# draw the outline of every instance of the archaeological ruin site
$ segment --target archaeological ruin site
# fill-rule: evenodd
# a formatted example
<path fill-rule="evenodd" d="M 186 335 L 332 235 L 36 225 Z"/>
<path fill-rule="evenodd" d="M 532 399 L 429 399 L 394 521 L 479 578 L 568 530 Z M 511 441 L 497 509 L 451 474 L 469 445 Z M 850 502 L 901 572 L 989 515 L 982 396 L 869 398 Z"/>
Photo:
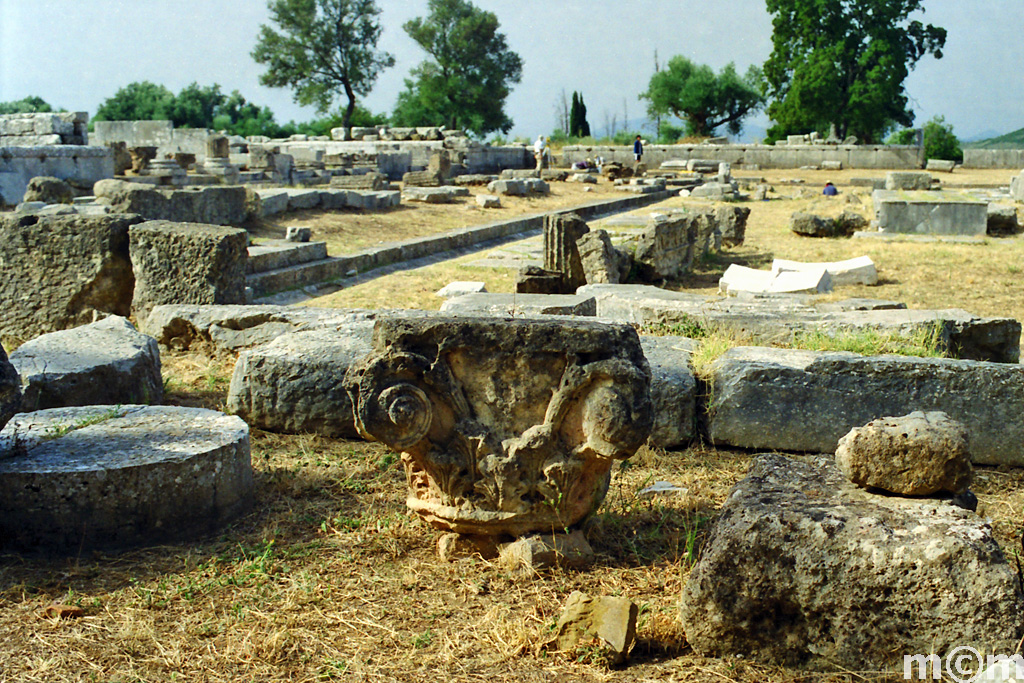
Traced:
<path fill-rule="evenodd" d="M 696 134 L 669 145 L 647 140 L 485 141 L 463 127 L 341 126 L 326 135 L 246 136 L 158 120 L 91 120 L 87 112 L 0 113 L 0 641 L 0 681 L 769 681 L 1024 680 L 1024 372 L 1020 327 L 1024 316 L 1024 150 L 964 149 L 962 162 L 927 157 L 924 139 L 877 145 L 835 128 L 755 144 Z"/>

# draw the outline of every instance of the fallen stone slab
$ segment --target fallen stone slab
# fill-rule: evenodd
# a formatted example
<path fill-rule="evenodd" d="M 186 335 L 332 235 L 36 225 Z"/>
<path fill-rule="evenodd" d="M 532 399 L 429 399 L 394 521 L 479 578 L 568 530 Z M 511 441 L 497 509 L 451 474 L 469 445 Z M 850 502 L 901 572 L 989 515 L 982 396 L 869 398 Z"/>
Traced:
<path fill-rule="evenodd" d="M 654 421 L 648 443 L 652 446 L 669 450 L 676 449 L 690 443 L 697 434 L 697 384 L 690 357 L 697 347 L 695 340 L 678 336 L 653 336 L 641 335 L 640 339 L 643 352 L 651 370 L 651 400 L 653 407 Z"/>
<path fill-rule="evenodd" d="M 469 195 L 468 189 L 464 187 L 445 186 L 437 187 L 411 186 L 403 190 L 401 195 L 403 200 L 426 203 L 453 203 L 458 197 L 465 197 Z"/>
<path fill-rule="evenodd" d="M 343 381 L 349 366 L 370 352 L 374 321 L 366 318 L 345 325 L 284 334 L 269 343 L 241 353 L 235 366 L 227 398 L 227 411 L 242 418 L 251 426 L 268 431 L 288 433 L 315 433 L 331 437 L 359 437 L 354 425 L 351 399 L 346 392 Z"/>
<path fill-rule="evenodd" d="M 772 454 L 755 456 L 749 473 L 730 493 L 683 591 L 680 614 L 687 641 L 702 657 L 747 657 L 758 662 L 816 669 L 903 671 L 905 653 L 948 653 L 956 647 L 971 646 L 982 652 L 1013 652 L 1023 627 L 1020 585 L 984 519 L 947 501 L 874 495 L 846 481 L 830 457 L 794 459 Z"/>
<path fill-rule="evenodd" d="M 442 303 L 440 311 L 449 315 L 470 316 L 505 316 L 511 318 L 532 317 L 540 315 L 556 315 L 591 316 L 595 315 L 595 300 L 591 297 L 575 295 L 535 294 L 474 293 L 452 298 Z"/>
<path fill-rule="evenodd" d="M 676 324 L 735 332 L 761 344 L 789 344 L 798 333 L 817 332 L 833 335 L 861 330 L 869 330 L 906 335 L 926 333 L 935 335 L 938 348 L 950 357 L 1006 363 L 1019 362 L 1021 325 L 1018 321 L 1007 318 L 979 318 L 961 309 L 929 310 L 894 310 L 888 305 L 870 310 L 838 310 L 835 303 L 814 304 L 801 295 L 755 295 L 751 297 L 723 297 L 671 291 L 644 285 L 587 285 L 576 290 L 578 294 L 596 298 L 596 314 L 599 318 L 642 325 L 655 323 Z M 859 309 L 869 308 L 858 304 Z"/>
<path fill-rule="evenodd" d="M 504 544 L 499 547 L 499 557 L 502 564 L 515 573 L 532 574 L 542 570 L 560 567 L 582 568 L 594 563 L 595 553 L 581 530 L 576 529 L 568 533 L 532 534 L 520 538 L 513 542 Z"/>
<path fill-rule="evenodd" d="M 156 340 L 138 332 L 124 317 L 112 316 L 91 324 L 43 335 L 23 344 L 11 354 L 10 360 L 21 376 L 23 398 L 21 411 L 28 412 L 51 408 L 94 405 L 159 404 L 164 400 L 159 351 Z"/>
<path fill-rule="evenodd" d="M 207 344 L 215 350 L 232 352 L 261 345 L 287 333 L 326 327 L 340 327 L 372 319 L 387 312 L 356 309 L 324 309 L 308 307 L 265 305 L 158 305 L 140 325 L 140 331 L 155 338 L 163 347 L 184 350 Z"/>
<path fill-rule="evenodd" d="M 801 271 L 816 271 L 823 269 L 829 274 L 832 286 L 861 285 L 875 285 L 878 281 L 877 268 L 869 256 L 863 256 L 837 262 L 815 263 L 805 263 L 781 259 L 774 259 L 772 263 L 772 272 Z"/>
<path fill-rule="evenodd" d="M 486 287 L 484 282 L 474 281 L 456 281 L 450 283 L 436 292 L 436 296 L 447 299 L 467 294 L 487 292 Z"/>
<path fill-rule="evenodd" d="M 260 200 L 262 216 L 266 217 L 280 214 L 288 211 L 289 201 L 289 195 L 287 189 L 256 189 L 255 192 Z"/>
<path fill-rule="evenodd" d="M 826 293 L 832 290 L 832 282 L 830 274 L 824 267 L 801 269 L 761 271 L 736 264 L 731 264 L 720 279 L 718 290 L 726 294 L 736 294 L 740 292 L 767 293 Z"/>
<path fill-rule="evenodd" d="M 973 478 L 973 470 L 970 459 L 969 436 L 964 426 L 941 411 L 916 411 L 905 416 L 884 417 L 852 430 L 840 439 L 836 453 L 836 464 L 847 479 L 858 486 L 878 489 L 902 496 L 928 496 L 945 492 L 956 495 L 966 492 Z"/>
<path fill-rule="evenodd" d="M 286 191 L 288 198 L 288 211 L 294 211 L 311 209 L 320 205 L 321 197 L 321 191 L 316 189 L 288 189 Z"/>
<path fill-rule="evenodd" d="M 488 183 L 487 188 L 488 193 L 496 195 L 521 196 L 527 194 L 527 190 L 525 182 L 520 179 L 498 179 Z"/>
<path fill-rule="evenodd" d="M 126 213 L 137 214 L 149 220 L 159 220 L 220 225 L 241 225 L 246 218 L 246 191 L 244 187 L 216 185 L 175 189 L 158 188 L 147 184 L 113 179 L 99 180 L 94 186 L 94 193 L 98 201 L 109 205 L 115 213 Z"/>
<path fill-rule="evenodd" d="M 872 195 L 877 224 L 882 232 L 939 235 L 961 235 L 974 236 L 986 234 L 988 221 L 988 202 L 984 199 L 965 192 L 913 191 L 901 191 L 875 190 Z"/>
<path fill-rule="evenodd" d="M 501 208 L 500 196 L 487 194 L 479 194 L 481 195 L 476 195 L 475 200 L 478 206 L 482 208 Z"/>
<path fill-rule="evenodd" d="M 0 439 L 13 444 L 11 456 L 0 460 L 0 545 L 19 550 L 74 554 L 88 548 L 119 548 L 148 543 L 166 543 L 213 531 L 251 506 L 254 486 L 250 460 L 248 428 L 241 419 L 204 409 L 166 406 L 94 406 L 54 409 L 16 415 L 0 434 Z"/>
<path fill-rule="evenodd" d="M 952 173 L 956 166 L 956 162 L 952 160 L 932 159 L 928 159 L 926 166 L 926 170 L 929 171 Z"/>
<path fill-rule="evenodd" d="M 1023 466 L 1024 423 L 1018 418 L 1024 411 L 1024 369 L 1019 364 L 991 363 L 957 359 L 896 356 L 865 356 L 844 352 L 826 352 L 758 347 L 734 347 L 712 364 L 712 396 L 707 406 L 709 439 L 716 444 L 755 449 L 775 449 L 788 452 L 833 453 L 840 438 L 852 429 L 882 417 L 922 411 L 941 411 L 963 424 L 971 436 L 970 449 L 973 463 Z"/>

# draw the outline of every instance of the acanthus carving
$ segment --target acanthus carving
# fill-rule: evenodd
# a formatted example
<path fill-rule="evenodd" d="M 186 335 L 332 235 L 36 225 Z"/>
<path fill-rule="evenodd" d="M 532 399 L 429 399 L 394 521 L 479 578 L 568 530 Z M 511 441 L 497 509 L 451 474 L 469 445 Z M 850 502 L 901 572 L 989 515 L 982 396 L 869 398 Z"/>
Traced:
<path fill-rule="evenodd" d="M 596 510 L 605 496 L 613 461 L 630 457 L 645 440 L 652 424 L 648 370 L 635 331 L 627 326 L 579 322 L 430 317 L 380 319 L 374 333 L 375 351 L 350 369 L 347 382 L 355 410 L 357 428 L 365 438 L 382 441 L 401 453 L 409 485 L 408 505 L 435 526 L 462 533 L 515 535 L 572 526 Z"/>

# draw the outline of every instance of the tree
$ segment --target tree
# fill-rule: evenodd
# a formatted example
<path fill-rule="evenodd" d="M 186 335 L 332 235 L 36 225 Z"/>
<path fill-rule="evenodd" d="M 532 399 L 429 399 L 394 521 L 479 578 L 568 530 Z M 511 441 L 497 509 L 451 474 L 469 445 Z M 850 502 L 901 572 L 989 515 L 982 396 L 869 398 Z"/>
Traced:
<path fill-rule="evenodd" d="M 174 94 L 164 86 L 143 81 L 131 83 L 120 89 L 111 97 L 105 100 L 98 108 L 93 120 L 121 121 L 150 120 L 170 120 L 175 98 Z"/>
<path fill-rule="evenodd" d="M 657 72 L 651 77 L 647 91 L 639 96 L 648 101 L 648 114 L 653 117 L 670 114 L 684 121 L 689 135 L 708 137 L 720 126 L 725 125 L 731 133 L 736 134 L 742 129 L 742 119 L 760 107 L 764 100 L 760 87 L 761 75 L 757 67 L 751 66 L 743 77 L 738 75 L 732 63 L 726 65 L 717 76 L 709 66 L 696 64 L 681 55 L 670 58 L 665 69 Z"/>
<path fill-rule="evenodd" d="M 499 23 L 495 14 L 479 9 L 466 0 L 429 0 L 427 16 L 408 21 L 403 27 L 407 34 L 427 52 L 430 58 L 413 68 L 397 101 L 392 121 L 397 125 L 444 125 L 450 128 L 461 128 L 482 136 L 494 131 L 508 132 L 514 124 L 503 110 L 511 85 L 520 82 L 522 73 L 522 61 L 518 54 L 508 48 L 505 35 L 498 31 Z"/>
<path fill-rule="evenodd" d="M 770 104 L 766 112 L 776 124 L 768 131 L 770 140 L 810 131 L 826 133 L 833 124 L 838 137 L 856 136 L 862 142 L 874 142 L 895 125 L 910 126 L 913 120 L 904 86 L 909 71 L 926 53 L 941 58 L 946 36 L 946 30 L 909 19 L 909 14 L 922 9 L 922 0 L 767 0 L 767 9 L 773 16 L 773 51 L 763 66 Z"/>
<path fill-rule="evenodd" d="M 27 113 L 43 113 L 55 111 L 45 100 L 37 96 L 28 96 L 20 100 L 8 102 L 0 102 L 0 115 L 6 114 Z"/>
<path fill-rule="evenodd" d="M 206 128 L 212 127 L 215 115 L 227 99 L 222 93 L 218 84 L 211 86 L 203 87 L 194 82 L 179 92 L 170 105 L 168 114 L 175 127 Z"/>
<path fill-rule="evenodd" d="M 586 119 L 586 107 L 582 95 L 574 91 L 572 99 L 572 103 L 570 111 L 570 117 L 569 136 L 578 138 L 591 136 L 590 126 Z"/>
<path fill-rule="evenodd" d="M 925 162 L 930 159 L 936 159 L 949 160 L 961 162 L 963 158 L 963 151 L 958 137 L 954 134 L 952 125 L 946 123 L 943 116 L 935 116 L 923 126 L 922 132 Z M 886 144 L 906 145 L 913 144 L 916 136 L 915 130 L 910 129 L 903 129 L 893 134 L 886 140 Z"/>
<path fill-rule="evenodd" d="M 348 101 L 340 124 L 348 128 L 355 108 L 357 96 L 367 96 L 381 71 L 394 65 L 394 56 L 375 48 L 382 29 L 378 18 L 380 11 L 374 0 L 270 0 L 268 5 L 273 23 L 279 28 L 280 32 L 262 24 L 252 56 L 256 62 L 267 65 L 268 71 L 259 77 L 262 84 L 272 87 L 291 87 L 295 101 L 304 105 L 313 105 L 322 114 L 327 112 L 340 87 Z"/>

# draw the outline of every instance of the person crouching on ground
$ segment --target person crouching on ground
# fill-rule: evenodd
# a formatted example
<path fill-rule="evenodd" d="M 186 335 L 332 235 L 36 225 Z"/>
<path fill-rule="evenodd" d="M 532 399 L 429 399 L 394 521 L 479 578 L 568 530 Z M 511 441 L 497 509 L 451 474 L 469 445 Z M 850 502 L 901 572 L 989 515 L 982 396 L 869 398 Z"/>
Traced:
<path fill-rule="evenodd" d="M 822 194 L 826 196 L 834 196 L 838 195 L 838 191 L 832 182 L 827 182 L 823 190 Z"/>

